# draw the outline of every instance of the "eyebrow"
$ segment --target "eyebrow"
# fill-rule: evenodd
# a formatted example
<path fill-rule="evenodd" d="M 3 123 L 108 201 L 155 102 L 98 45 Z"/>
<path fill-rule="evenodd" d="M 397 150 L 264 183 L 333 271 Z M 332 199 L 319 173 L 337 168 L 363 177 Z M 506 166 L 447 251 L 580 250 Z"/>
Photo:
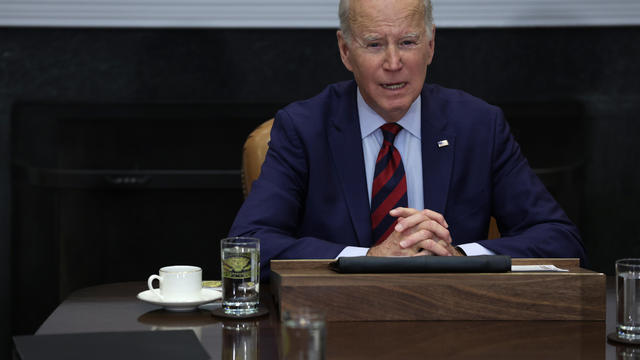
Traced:
<path fill-rule="evenodd" d="M 420 36 L 420 34 L 418 33 L 411 33 L 401 36 L 401 38 L 419 38 Z"/>
<path fill-rule="evenodd" d="M 382 37 L 378 35 L 365 35 L 364 37 L 363 35 L 363 40 L 368 41 L 373 41 L 378 40 Z"/>
<path fill-rule="evenodd" d="M 375 41 L 380 39 L 383 38 L 382 36 L 378 35 L 366 35 L 362 37 L 363 40 L 368 41 Z M 420 33 L 409 33 L 401 36 L 399 37 L 402 38 L 420 38 Z"/>

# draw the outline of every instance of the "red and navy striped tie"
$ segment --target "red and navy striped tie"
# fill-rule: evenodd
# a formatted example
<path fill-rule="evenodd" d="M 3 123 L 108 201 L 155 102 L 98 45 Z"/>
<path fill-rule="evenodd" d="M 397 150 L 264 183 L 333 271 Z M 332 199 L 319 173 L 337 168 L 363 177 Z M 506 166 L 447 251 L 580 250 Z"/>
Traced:
<path fill-rule="evenodd" d="M 402 127 L 395 123 L 387 123 L 381 127 L 384 139 L 377 158 L 372 189 L 371 204 L 371 219 L 372 225 L 373 243 L 377 245 L 386 239 L 393 232 L 397 219 L 389 215 L 389 211 L 397 207 L 408 207 L 406 178 L 402 161 L 399 151 L 394 147 L 393 143 L 396 136 Z"/>

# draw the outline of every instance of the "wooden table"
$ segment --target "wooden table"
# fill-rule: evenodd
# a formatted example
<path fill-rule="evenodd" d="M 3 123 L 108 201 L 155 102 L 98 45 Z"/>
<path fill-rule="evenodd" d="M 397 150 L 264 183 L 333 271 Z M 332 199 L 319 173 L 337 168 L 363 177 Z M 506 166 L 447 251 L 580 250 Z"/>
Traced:
<path fill-rule="evenodd" d="M 421 358 L 442 359 L 446 358 L 485 359 L 616 359 L 616 353 L 632 349 L 608 344 L 605 335 L 615 329 L 615 286 L 609 277 L 607 291 L 607 321 L 411 321 L 329 322 L 327 326 L 327 359 L 406 359 Z M 262 287 L 262 302 L 270 308 L 270 315 L 243 324 L 243 332 L 229 330 L 237 326 L 236 322 L 213 317 L 207 309 L 189 313 L 171 313 L 137 299 L 135 294 L 146 289 L 146 283 L 132 282 L 95 286 L 76 291 L 58 307 L 42 325 L 35 334 L 49 334 L 118 331 L 178 329 L 193 329 L 212 359 L 223 359 L 223 349 L 234 341 L 253 341 L 257 338 L 260 358 L 265 359 L 277 358 L 279 323 L 270 294 Z"/>

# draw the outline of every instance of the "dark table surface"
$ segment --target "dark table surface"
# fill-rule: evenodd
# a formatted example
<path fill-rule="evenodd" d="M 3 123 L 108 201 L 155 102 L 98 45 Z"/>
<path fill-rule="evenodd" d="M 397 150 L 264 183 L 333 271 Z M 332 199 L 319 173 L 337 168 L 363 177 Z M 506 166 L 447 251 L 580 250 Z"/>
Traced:
<path fill-rule="evenodd" d="M 333 322 L 327 323 L 327 359 L 406 359 L 416 358 L 557 359 L 594 359 L 637 358 L 622 356 L 633 353 L 640 358 L 639 349 L 607 344 L 606 335 L 615 329 L 615 285 L 611 276 L 607 280 L 607 322 L 597 321 L 401 321 Z M 181 313 L 168 312 L 157 306 L 140 301 L 135 296 L 147 288 L 144 282 L 131 282 L 101 285 L 82 289 L 75 292 L 54 311 L 35 334 L 49 334 L 149 330 L 192 329 L 212 359 L 224 359 L 234 345 L 243 344 L 258 347 L 259 358 L 277 358 L 280 323 L 269 292 L 263 287 L 260 301 L 271 310 L 266 316 L 242 322 L 214 317 L 209 310 L 219 305 L 207 305 L 195 312 Z"/>

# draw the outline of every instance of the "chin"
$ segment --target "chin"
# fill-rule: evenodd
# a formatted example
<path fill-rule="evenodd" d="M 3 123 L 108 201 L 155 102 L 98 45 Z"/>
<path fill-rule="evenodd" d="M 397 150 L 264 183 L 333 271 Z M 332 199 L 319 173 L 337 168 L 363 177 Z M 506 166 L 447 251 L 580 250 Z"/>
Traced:
<path fill-rule="evenodd" d="M 412 101 L 403 101 L 401 102 L 395 102 L 391 104 L 390 104 L 384 109 L 388 112 L 386 113 L 395 114 L 400 114 L 404 115 L 409 109 L 412 103 Z"/>

